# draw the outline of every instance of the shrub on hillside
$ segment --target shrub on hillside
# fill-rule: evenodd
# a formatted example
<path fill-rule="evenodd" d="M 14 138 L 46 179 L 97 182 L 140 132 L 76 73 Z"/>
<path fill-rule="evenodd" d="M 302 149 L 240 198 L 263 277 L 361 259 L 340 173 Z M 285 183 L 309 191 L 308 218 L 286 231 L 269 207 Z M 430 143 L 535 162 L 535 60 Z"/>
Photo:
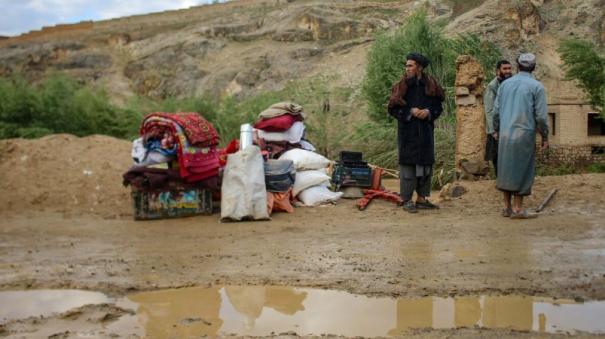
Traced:
<path fill-rule="evenodd" d="M 38 86 L 29 85 L 26 81 L 17 76 L 12 78 L 0 78 L 0 138 L 12 138 L 17 137 L 32 138 L 54 133 L 68 133 L 80 136 L 95 134 L 104 134 L 122 138 L 131 136 L 136 133 L 139 117 L 135 112 L 125 109 L 118 108 L 110 104 L 108 96 L 104 91 L 89 88 L 66 76 L 57 74 L 49 77 Z"/>
<path fill-rule="evenodd" d="M 55 133 L 68 133 L 80 136 L 95 134 L 104 134 L 120 138 L 131 139 L 137 136 L 138 129 L 144 115 L 153 112 L 198 112 L 213 124 L 220 134 L 223 145 L 234 139 L 239 138 L 240 125 L 244 123 L 254 123 L 260 112 L 277 102 L 284 101 L 292 101 L 302 104 L 309 116 L 306 122 L 308 130 L 307 136 L 323 154 L 334 155 L 339 149 L 340 142 L 346 137 L 346 130 L 339 125 L 341 117 L 347 114 L 347 109 L 342 103 L 348 99 L 350 91 L 329 88 L 328 82 L 332 79 L 317 77 L 291 83 L 281 90 L 265 92 L 238 100 L 232 97 L 217 99 L 208 97 L 176 98 L 169 98 L 159 101 L 137 96 L 130 99 L 124 107 L 119 107 L 110 103 L 110 99 L 104 91 L 85 86 L 75 80 L 64 75 L 57 74 L 51 76 L 37 86 L 29 84 L 21 77 L 0 78 L 0 138 L 34 138 Z"/>
<path fill-rule="evenodd" d="M 588 41 L 571 39 L 562 41 L 559 50 L 566 72 L 567 79 L 577 80 L 581 88 L 586 91 L 593 106 L 599 110 L 605 119 L 605 53 L 594 44 Z"/>
<path fill-rule="evenodd" d="M 368 62 L 362 87 L 363 95 L 367 102 L 369 122 L 357 129 L 356 139 L 370 161 L 380 166 L 391 168 L 398 168 L 396 137 L 397 139 L 396 122 L 387 113 L 386 107 L 392 85 L 400 79 L 405 70 L 405 56 L 412 51 L 420 52 L 430 59 L 431 63 L 426 72 L 437 79 L 444 88 L 446 95 L 444 106 L 444 113 L 436 125 L 435 134 L 435 142 L 436 162 L 434 168 L 433 186 L 437 188 L 453 179 L 455 175 L 454 151 L 455 139 L 455 119 L 451 114 L 454 110 L 455 59 L 458 55 L 465 54 L 473 56 L 487 69 L 493 69 L 501 54 L 498 48 L 492 43 L 484 41 L 475 35 L 469 34 L 459 35 L 454 38 L 446 38 L 443 32 L 443 25 L 438 22 L 429 22 L 424 11 L 418 11 L 411 16 L 401 28 L 394 32 L 388 32 L 378 35 L 368 53 Z"/>
<path fill-rule="evenodd" d="M 368 60 L 362 87 L 362 93 L 368 104 L 368 114 L 371 119 L 377 122 L 387 122 L 391 120 L 386 111 L 386 104 L 390 94 L 391 86 L 402 77 L 405 68 L 405 56 L 410 52 L 415 51 L 426 55 L 431 61 L 430 66 L 426 69 L 427 73 L 434 77 L 443 85 L 453 84 L 455 76 L 455 55 L 450 47 L 450 43 L 443 35 L 443 26 L 437 23 L 433 24 L 429 22 L 424 11 L 420 11 L 410 16 L 404 26 L 394 32 L 388 32 L 379 34 L 368 52 Z"/>

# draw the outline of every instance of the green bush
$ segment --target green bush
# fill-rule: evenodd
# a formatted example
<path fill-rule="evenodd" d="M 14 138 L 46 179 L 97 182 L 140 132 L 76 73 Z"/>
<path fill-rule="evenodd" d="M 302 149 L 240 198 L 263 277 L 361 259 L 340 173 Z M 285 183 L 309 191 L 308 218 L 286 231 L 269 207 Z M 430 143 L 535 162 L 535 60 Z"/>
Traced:
<path fill-rule="evenodd" d="M 307 130 L 306 138 L 311 141 L 320 153 L 332 158 L 341 150 L 342 144 L 348 135 L 348 129 L 344 124 L 344 120 L 352 107 L 348 101 L 352 91 L 348 88 L 331 87 L 329 84 L 335 80 L 333 77 L 325 76 L 319 76 L 304 80 L 291 83 L 281 93 L 282 97 L 300 104 L 304 107 L 307 117 L 305 122 Z"/>
<path fill-rule="evenodd" d="M 570 39 L 561 42 L 559 50 L 566 74 L 568 79 L 577 80 L 581 88 L 585 90 L 588 94 L 592 105 L 601 111 L 602 116 L 605 117 L 605 53 L 591 42 L 582 40 Z"/>
<path fill-rule="evenodd" d="M 436 127 L 434 131 L 435 143 L 435 158 L 434 173 L 432 179 L 432 184 L 433 188 L 438 189 L 446 184 L 455 180 L 456 176 L 455 155 L 456 133 L 456 123 L 454 115 L 445 116 L 436 121 Z"/>
<path fill-rule="evenodd" d="M 574 174 L 587 173 L 605 173 L 605 162 L 599 162 L 591 163 L 583 161 L 582 162 L 566 163 L 544 163 L 538 162 L 536 165 L 536 174 L 539 176 L 554 176 Z"/>
<path fill-rule="evenodd" d="M 365 158 L 368 162 L 386 168 L 399 170 L 398 169 L 397 133 L 396 127 L 390 122 L 384 122 L 370 121 L 358 126 L 353 137 L 358 149 L 363 152 Z"/>
<path fill-rule="evenodd" d="M 37 115 L 39 105 L 36 92 L 28 85 L 24 79 L 18 77 L 13 79 L 4 78 L 0 78 L 0 124 L 2 125 L 1 132 L 3 133 L 0 137 L 5 138 L 18 137 L 17 128 L 30 127 L 29 124 L 33 123 Z"/>
<path fill-rule="evenodd" d="M 438 188 L 455 178 L 455 118 L 452 114 L 455 108 L 454 101 L 454 88 L 456 67 L 455 60 L 458 55 L 465 54 L 471 55 L 480 62 L 486 71 L 494 69 L 496 63 L 501 57 L 501 52 L 493 43 L 484 41 L 474 34 L 459 35 L 450 39 L 444 37 L 442 24 L 429 22 L 424 11 L 419 11 L 412 15 L 398 31 L 379 34 L 368 52 L 368 62 L 362 87 L 363 98 L 367 101 L 369 122 L 357 128 L 355 139 L 369 161 L 386 168 L 398 168 L 396 121 L 387 114 L 387 105 L 392 85 L 400 79 L 404 72 L 405 56 L 410 52 L 415 51 L 424 54 L 432 61 L 426 72 L 436 78 L 444 88 L 446 95 L 443 115 L 437 122 L 435 130 L 435 152 L 436 160 L 434 168 L 433 187 Z"/>
<path fill-rule="evenodd" d="M 152 112 L 198 112 L 213 124 L 219 133 L 223 145 L 234 139 L 239 138 L 240 125 L 244 123 L 253 123 L 257 120 L 258 114 L 276 102 L 285 101 L 293 101 L 303 105 L 307 115 L 307 138 L 312 141 L 321 153 L 332 156 L 339 150 L 340 144 L 348 134 L 339 124 L 342 117 L 348 114 L 348 107 L 346 103 L 352 92 L 350 88 L 340 88 L 330 89 L 329 82 L 333 79 L 325 77 L 317 77 L 290 83 L 282 90 L 265 92 L 239 100 L 232 97 L 218 99 L 207 97 L 198 97 L 178 99 L 170 98 L 158 101 L 136 96 L 132 98 L 122 107 L 111 104 L 108 96 L 103 90 L 87 87 L 64 75 L 56 74 L 36 86 L 28 84 L 24 79 L 18 76 L 11 78 L 0 78 L 0 138 L 34 138 L 55 133 L 68 133 L 80 136 L 95 134 L 103 134 L 131 140 L 137 136 L 140 123 L 145 115 Z"/>
<path fill-rule="evenodd" d="M 466 34 L 458 34 L 455 38 L 451 40 L 450 45 L 456 55 L 471 55 L 481 64 L 485 72 L 486 78 L 488 81 L 495 76 L 495 68 L 498 61 L 502 59 L 502 53 L 498 47 L 493 42 L 481 39 L 477 34 L 464 33 Z"/>
<path fill-rule="evenodd" d="M 387 113 L 386 106 L 392 85 L 400 79 L 405 69 L 405 56 L 410 52 L 415 51 L 424 54 L 431 60 L 431 64 L 426 71 L 437 79 L 439 83 L 446 86 L 453 84 L 455 73 L 454 55 L 449 47 L 450 43 L 444 36 L 442 31 L 443 25 L 429 23 L 425 11 L 420 11 L 410 16 L 403 27 L 393 32 L 382 33 L 377 36 L 368 53 L 368 60 L 362 87 L 362 93 L 368 104 L 368 114 L 371 119 L 378 122 L 386 122 L 391 120 Z"/>
<path fill-rule="evenodd" d="M 118 108 L 110 104 L 109 97 L 104 91 L 85 87 L 73 79 L 57 74 L 49 77 L 38 86 L 29 85 L 24 79 L 18 76 L 11 78 L 0 78 L 0 138 L 12 138 L 16 137 L 33 138 L 54 133 L 69 133 L 79 136 L 94 134 L 104 134 L 124 138 L 130 137 L 136 134 L 137 129 L 140 118 L 134 111 Z"/>
<path fill-rule="evenodd" d="M 219 99 L 204 97 L 186 98 L 182 99 L 168 98 L 161 101 L 155 101 L 139 97 L 133 98 L 128 105 L 129 109 L 144 112 L 152 112 L 156 111 L 169 112 L 190 111 L 199 113 L 212 123 L 220 134 L 223 146 L 231 140 L 239 138 L 240 125 L 246 123 L 254 123 L 258 118 L 258 114 L 276 102 L 289 101 L 301 104 L 308 116 L 305 122 L 307 129 L 307 137 L 317 147 L 319 152 L 330 156 L 339 150 L 340 141 L 344 138 L 344 129 L 335 126 L 339 117 L 346 115 L 347 111 L 341 104 L 350 96 L 351 90 L 340 88 L 330 89 L 329 82 L 333 79 L 320 76 L 290 83 L 281 90 L 267 91 L 238 100 L 233 97 L 226 97 Z M 324 103 L 335 103 L 330 110 L 326 110 Z"/>
<path fill-rule="evenodd" d="M 574 174 L 581 172 L 572 164 L 552 164 L 536 163 L 536 176 L 556 176 Z"/>
<path fill-rule="evenodd" d="M 605 173 L 605 163 L 603 162 L 599 162 L 601 163 L 594 163 L 587 166 L 587 172 L 592 173 Z"/>

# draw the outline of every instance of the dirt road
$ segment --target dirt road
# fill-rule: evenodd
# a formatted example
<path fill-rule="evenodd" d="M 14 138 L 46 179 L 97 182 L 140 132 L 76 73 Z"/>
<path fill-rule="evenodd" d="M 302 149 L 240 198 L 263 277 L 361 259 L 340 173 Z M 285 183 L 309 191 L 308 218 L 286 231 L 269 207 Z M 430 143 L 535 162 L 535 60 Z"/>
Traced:
<path fill-rule="evenodd" d="M 424 297 L 521 295 L 582 300 L 605 300 L 605 174 L 571 176 L 538 178 L 529 206 L 537 206 L 550 189 L 558 187 L 559 193 L 538 219 L 521 221 L 504 218 L 499 215 L 500 197 L 492 181 L 463 183 L 469 191 L 461 197 L 440 201 L 442 209 L 412 215 L 384 201 L 373 202 L 365 212 L 357 211 L 352 200 L 342 200 L 336 205 L 313 208 L 297 208 L 294 214 L 275 214 L 270 222 L 220 223 L 218 215 L 159 221 L 135 222 L 130 217 L 81 211 L 73 213 L 47 208 L 43 211 L 16 207 L 12 210 L 3 209 L 0 221 L 0 290 L 53 289 L 79 289 L 103 292 L 114 299 L 137 292 L 191 286 L 281 286 L 331 289 L 374 297 L 420 298 Z M 0 328 L 0 335 L 33 337 L 59 327 L 56 317 L 33 320 L 6 321 Z M 418 337 L 439 337 L 445 334 L 462 337 L 535 336 L 531 333 L 502 330 L 483 330 L 470 328 L 461 331 L 429 329 L 408 332 Z M 73 331 L 81 328 L 75 316 L 72 325 L 67 321 L 68 337 L 79 337 Z M 85 315 L 115 306 L 106 305 L 86 309 Z M 99 322 L 96 334 L 101 337 L 110 333 L 100 331 L 104 320 Z M 107 312 L 113 320 L 126 311 Z M 122 210 L 128 210 L 130 201 L 124 201 Z"/>

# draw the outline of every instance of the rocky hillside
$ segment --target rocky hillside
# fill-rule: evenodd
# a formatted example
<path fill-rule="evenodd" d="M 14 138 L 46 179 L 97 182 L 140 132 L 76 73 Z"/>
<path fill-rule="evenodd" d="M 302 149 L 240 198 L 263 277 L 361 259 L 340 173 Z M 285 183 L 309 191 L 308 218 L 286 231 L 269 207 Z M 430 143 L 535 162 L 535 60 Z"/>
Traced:
<path fill-rule="evenodd" d="M 558 93 L 562 74 L 556 49 L 561 38 L 576 37 L 586 38 L 601 44 L 605 43 L 605 0 L 572 0 L 568 1 L 512 0 L 463 1 L 451 0 L 412 1 L 298 0 L 241 0 L 221 4 L 200 6 L 189 9 L 103 21 L 59 26 L 0 41 L 0 75 L 21 72 L 34 82 L 52 72 L 63 71 L 87 82 L 103 85 L 118 102 L 134 94 L 155 97 L 230 94 L 242 96 L 266 90 L 281 88 L 289 81 L 320 74 L 333 74 L 340 87 L 357 84 L 363 76 L 366 52 L 376 32 L 397 29 L 414 9 L 425 5 L 431 18 L 447 20 L 447 34 L 467 32 L 478 33 L 497 43 L 511 56 L 523 49 L 538 52 L 541 76 Z M 577 98 L 582 93 L 565 91 L 564 96 Z"/>

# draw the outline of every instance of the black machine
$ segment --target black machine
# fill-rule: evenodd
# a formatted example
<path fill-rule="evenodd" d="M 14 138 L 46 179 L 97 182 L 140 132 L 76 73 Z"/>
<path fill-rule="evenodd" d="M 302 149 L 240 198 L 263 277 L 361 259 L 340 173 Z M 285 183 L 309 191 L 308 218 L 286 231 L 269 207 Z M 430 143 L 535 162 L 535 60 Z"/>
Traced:
<path fill-rule="evenodd" d="M 338 191 L 341 187 L 372 187 L 372 169 L 368 166 L 367 162 L 363 161 L 363 157 L 361 152 L 342 151 L 340 154 L 340 159 L 336 164 L 332 176 L 332 183 Z"/>

